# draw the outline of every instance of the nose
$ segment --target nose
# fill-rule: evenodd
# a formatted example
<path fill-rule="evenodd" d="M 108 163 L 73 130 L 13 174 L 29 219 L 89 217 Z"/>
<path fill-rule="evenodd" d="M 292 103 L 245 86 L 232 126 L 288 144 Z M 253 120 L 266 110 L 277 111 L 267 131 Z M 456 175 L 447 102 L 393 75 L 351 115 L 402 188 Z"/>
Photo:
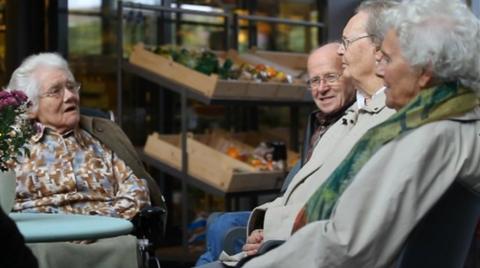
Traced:
<path fill-rule="evenodd" d="M 329 90 L 330 88 L 329 84 L 323 79 L 321 79 L 316 89 L 317 92 L 321 94 L 323 94 Z"/>
<path fill-rule="evenodd" d="M 344 48 L 343 44 L 340 44 L 337 49 L 337 53 L 339 56 L 343 56 L 345 52 L 345 48 Z"/>
<path fill-rule="evenodd" d="M 385 65 L 383 59 L 383 57 L 381 53 L 376 53 L 376 58 L 375 56 L 376 62 L 376 74 L 377 76 L 382 78 L 384 77 L 385 69 Z"/>
<path fill-rule="evenodd" d="M 78 98 L 78 93 L 73 91 L 68 90 L 65 88 L 64 87 L 63 94 L 63 98 L 64 102 L 67 102 L 68 100 Z"/>
<path fill-rule="evenodd" d="M 384 65 L 380 62 L 382 61 L 378 62 L 377 61 L 376 70 L 376 75 L 381 78 L 384 78 L 385 70 Z"/>

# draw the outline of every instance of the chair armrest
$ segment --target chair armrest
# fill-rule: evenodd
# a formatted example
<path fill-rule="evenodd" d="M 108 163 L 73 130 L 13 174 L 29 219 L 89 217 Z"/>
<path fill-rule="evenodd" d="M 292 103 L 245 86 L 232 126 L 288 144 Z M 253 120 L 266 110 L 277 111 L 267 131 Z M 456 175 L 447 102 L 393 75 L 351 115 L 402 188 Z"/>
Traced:
<path fill-rule="evenodd" d="M 253 258 L 260 256 L 277 247 L 281 245 L 286 241 L 284 240 L 269 240 L 262 243 L 256 254 L 248 256 L 240 260 L 235 267 L 241 267 L 247 262 Z"/>
<path fill-rule="evenodd" d="M 134 227 L 132 233 L 138 238 L 147 238 L 151 244 L 155 247 L 159 245 L 162 237 L 164 236 L 166 223 L 166 210 L 160 207 L 144 207 L 132 220 Z"/>
<path fill-rule="evenodd" d="M 260 255 L 264 254 L 269 251 L 281 245 L 286 241 L 284 240 L 270 240 L 263 242 L 258 250 L 256 255 Z"/>
<path fill-rule="evenodd" d="M 230 255 L 234 255 L 236 253 L 235 250 L 235 242 L 241 239 L 246 242 L 246 236 L 247 228 L 245 227 L 234 227 L 230 229 L 229 229 L 225 235 L 223 242 L 223 249 L 226 253 Z"/>

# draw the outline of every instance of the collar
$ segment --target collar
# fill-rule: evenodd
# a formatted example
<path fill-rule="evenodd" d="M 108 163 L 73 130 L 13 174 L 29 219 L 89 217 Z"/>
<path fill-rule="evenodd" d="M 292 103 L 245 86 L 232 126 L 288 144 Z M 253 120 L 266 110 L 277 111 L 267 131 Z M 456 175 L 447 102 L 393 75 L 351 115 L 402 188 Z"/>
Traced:
<path fill-rule="evenodd" d="M 357 90 L 356 93 L 357 105 L 359 110 L 365 107 L 366 105 L 366 100 L 367 98 L 359 91 L 361 90 Z M 371 100 L 372 101 L 385 91 L 386 87 L 384 86 L 383 86 L 375 92 L 376 93 L 372 95 Z"/>
<path fill-rule="evenodd" d="M 63 138 L 68 138 L 68 137 L 73 135 L 75 139 L 79 144 L 81 147 L 85 147 L 86 143 L 86 138 L 83 134 L 81 129 L 78 126 L 75 128 L 62 134 L 59 133 L 53 129 L 39 122 L 36 122 L 36 129 L 38 129 L 38 131 L 31 139 L 33 143 L 39 143 L 46 135 L 50 135 L 59 136 Z"/>
<path fill-rule="evenodd" d="M 311 117 L 313 121 L 313 125 L 315 129 L 320 126 L 328 126 L 334 123 L 345 114 L 346 111 L 351 107 L 354 102 L 354 100 L 352 101 L 346 105 L 345 105 L 339 110 L 338 111 L 331 114 L 327 114 L 319 110 L 312 112 Z"/>
<path fill-rule="evenodd" d="M 360 112 L 365 112 L 373 114 L 378 113 L 383 110 L 386 106 L 385 104 L 386 98 L 385 91 L 385 87 L 383 87 L 377 91 L 372 97 L 368 104 L 363 103 L 365 104 L 361 107 L 363 108 L 358 108 L 359 113 Z M 357 101 L 357 105 L 359 105 L 358 103 Z"/>
<path fill-rule="evenodd" d="M 456 121 L 464 122 L 473 121 L 479 121 L 480 119 L 480 106 L 478 106 L 473 109 L 473 110 L 462 115 L 456 116 L 449 119 L 449 120 Z"/>

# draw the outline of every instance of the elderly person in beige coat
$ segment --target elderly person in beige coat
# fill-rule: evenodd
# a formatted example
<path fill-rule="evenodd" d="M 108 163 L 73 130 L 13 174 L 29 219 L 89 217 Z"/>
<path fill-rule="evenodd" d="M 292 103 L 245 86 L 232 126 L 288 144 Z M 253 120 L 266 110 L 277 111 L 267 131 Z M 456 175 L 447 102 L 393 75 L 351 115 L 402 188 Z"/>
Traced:
<path fill-rule="evenodd" d="M 325 133 L 316 146 L 311 159 L 295 176 L 283 196 L 256 208 L 250 218 L 247 231 L 249 235 L 244 250 L 249 255 L 254 254 L 262 242 L 268 240 L 284 240 L 289 238 L 295 217 L 308 199 L 340 163 L 363 134 L 369 129 L 384 121 L 395 112 L 385 106 L 385 96 L 383 90 L 383 79 L 375 75 L 375 54 L 378 49 L 380 40 L 366 33 L 367 23 L 375 24 L 379 14 L 383 10 L 396 4 L 390 1 L 366 1 L 359 6 L 356 14 L 348 22 L 343 33 L 343 43 L 338 50 L 339 54 L 343 56 L 344 75 L 352 78 L 355 86 L 363 97 L 359 100 Z"/>
<path fill-rule="evenodd" d="M 341 164 L 316 191 L 296 216 L 291 237 L 281 246 L 246 263 L 246 267 L 337 267 L 346 268 L 369 267 L 393 267 L 407 236 L 419 221 L 450 187 L 456 181 L 473 191 L 479 191 L 480 181 L 480 111 L 478 98 L 480 82 L 479 49 L 480 24 L 465 4 L 458 0 L 414 0 L 400 5 L 388 11 L 384 16 L 383 29 L 377 36 L 386 33 L 379 56 L 378 75 L 385 80 L 387 105 L 397 110 L 396 114 L 364 135 Z"/>
<path fill-rule="evenodd" d="M 312 155 L 313 149 L 326 132 L 344 113 L 355 101 L 355 91 L 350 79 L 343 77 L 343 71 L 341 58 L 336 52 L 340 44 L 333 42 L 324 45 L 312 51 L 308 57 L 307 64 L 307 70 L 309 78 L 308 83 L 308 87 L 312 95 L 312 97 L 318 109 L 310 114 L 306 131 L 302 158 L 289 173 L 285 180 L 289 181 L 304 163 L 309 161 Z M 223 213 L 215 218 L 208 224 L 207 237 L 207 249 L 205 253 L 201 255 L 196 264 L 197 266 L 209 263 L 217 260 L 223 249 L 223 242 L 227 231 L 234 227 L 241 226 L 246 226 L 250 214 L 249 210 L 248 211 L 235 212 Z M 235 241 L 235 250 L 240 252 L 243 245 L 242 241 Z"/>

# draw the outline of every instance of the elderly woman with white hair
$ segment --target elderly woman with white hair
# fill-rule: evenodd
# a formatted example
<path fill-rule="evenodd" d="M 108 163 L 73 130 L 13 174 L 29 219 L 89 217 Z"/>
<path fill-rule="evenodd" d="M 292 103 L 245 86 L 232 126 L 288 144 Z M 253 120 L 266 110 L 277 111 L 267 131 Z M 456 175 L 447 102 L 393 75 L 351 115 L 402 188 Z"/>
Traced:
<path fill-rule="evenodd" d="M 478 98 L 480 73 L 479 66 L 479 21 L 461 0 L 416 0 L 405 2 L 385 13 L 380 27 L 374 27 L 372 34 L 385 36 L 378 57 L 377 74 L 385 79 L 387 106 L 396 109 L 397 113 L 364 135 L 347 157 L 310 199 L 296 218 L 292 237 L 280 246 L 247 262 L 244 267 L 337 267 L 346 268 L 369 267 L 393 267 L 408 236 L 419 222 L 450 188 L 455 182 L 472 191 L 478 192 L 480 181 L 480 111 Z"/>
<path fill-rule="evenodd" d="M 76 82 L 65 60 L 56 53 L 42 53 L 27 57 L 14 72 L 7 88 L 24 91 L 31 101 L 30 115 L 37 123 L 39 131 L 26 145 L 30 155 L 19 156 L 15 169 L 17 180 L 15 212 L 26 212 L 60 213 L 98 215 L 131 219 L 144 207 L 150 205 L 150 189 L 158 191 L 158 187 L 148 187 L 147 183 L 155 182 L 145 170 L 128 138 L 115 123 L 105 119 L 80 116 L 79 107 L 79 96 L 80 84 Z M 94 263 L 102 267 L 133 267 L 137 264 L 135 236 L 127 236 L 116 239 L 106 239 L 89 245 L 68 243 L 51 243 L 30 245 L 39 260 L 40 267 L 86 267 Z M 79 254 L 74 261 L 61 254 Z M 163 200 L 154 200 L 157 206 L 163 206 Z M 152 195 L 162 199 L 159 192 Z M 91 252 L 86 257 L 80 253 Z"/>

